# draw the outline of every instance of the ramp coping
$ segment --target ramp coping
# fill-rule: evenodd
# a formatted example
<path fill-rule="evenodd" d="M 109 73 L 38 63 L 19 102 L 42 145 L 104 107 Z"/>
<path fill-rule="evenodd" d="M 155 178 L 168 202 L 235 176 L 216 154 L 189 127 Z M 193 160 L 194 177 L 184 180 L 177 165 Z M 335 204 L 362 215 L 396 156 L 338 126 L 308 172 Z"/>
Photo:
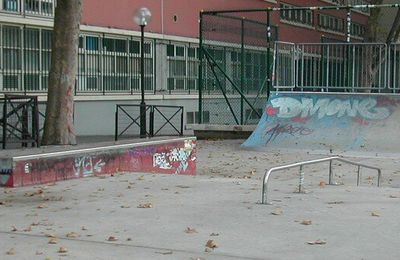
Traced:
<path fill-rule="evenodd" d="M 262 190 L 262 204 L 271 204 L 267 202 L 267 192 L 268 192 L 267 188 L 270 175 L 274 172 L 287 169 L 296 167 L 300 167 L 299 172 L 300 177 L 299 184 L 299 193 L 304 192 L 303 186 L 304 182 L 304 177 L 303 166 L 308 165 L 320 163 L 324 162 L 329 161 L 329 184 L 333 186 L 333 180 L 332 161 L 337 160 L 349 164 L 353 165 L 358 166 L 357 173 L 357 186 L 361 185 L 360 184 L 361 178 L 361 173 L 360 168 L 362 167 L 372 169 L 377 171 L 378 175 L 377 186 L 380 187 L 381 169 L 376 167 L 367 165 L 360 163 L 351 161 L 338 156 L 333 156 L 335 157 L 330 157 L 312 160 L 306 161 L 274 167 L 268 170 L 265 174 L 263 179 Z"/>
<path fill-rule="evenodd" d="M 76 154 L 84 152 L 96 152 L 101 151 L 106 149 L 111 150 L 120 149 L 133 147 L 144 146 L 168 143 L 176 141 L 189 140 L 193 140 L 197 137 L 180 137 L 182 138 L 177 138 L 161 140 L 131 143 L 123 144 L 115 144 L 107 146 L 89 148 L 73 149 L 75 150 L 64 151 L 45 153 L 36 154 L 12 157 L 15 161 L 20 160 L 26 160 L 33 159 L 46 158 L 56 156 L 63 156 Z"/>

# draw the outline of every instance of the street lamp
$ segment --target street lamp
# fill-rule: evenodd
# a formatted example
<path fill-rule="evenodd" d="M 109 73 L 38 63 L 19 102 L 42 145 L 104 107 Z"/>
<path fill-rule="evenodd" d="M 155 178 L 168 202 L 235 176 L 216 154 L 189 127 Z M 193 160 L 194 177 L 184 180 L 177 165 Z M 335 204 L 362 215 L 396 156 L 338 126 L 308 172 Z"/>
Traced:
<path fill-rule="evenodd" d="M 146 106 L 144 98 L 144 27 L 150 22 L 151 18 L 151 14 L 150 10 L 145 7 L 141 7 L 143 8 L 138 9 L 135 14 L 134 17 L 134 22 L 138 25 L 140 26 L 141 30 L 141 62 L 140 66 L 141 70 L 141 93 L 140 114 L 140 137 L 142 138 L 146 137 Z"/>

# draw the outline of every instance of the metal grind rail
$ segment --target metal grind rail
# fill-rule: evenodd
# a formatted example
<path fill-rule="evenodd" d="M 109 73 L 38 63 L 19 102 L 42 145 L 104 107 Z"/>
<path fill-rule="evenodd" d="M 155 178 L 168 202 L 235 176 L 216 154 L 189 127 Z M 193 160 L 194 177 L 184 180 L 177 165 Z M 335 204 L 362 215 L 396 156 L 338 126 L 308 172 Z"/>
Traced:
<path fill-rule="evenodd" d="M 265 174 L 263 179 L 262 194 L 262 204 L 269 204 L 267 201 L 268 183 L 270 175 L 274 172 L 288 169 L 292 168 L 299 167 L 299 192 L 303 192 L 304 176 L 303 166 L 308 165 L 320 163 L 329 161 L 329 184 L 332 185 L 333 183 L 333 172 L 332 167 L 333 169 L 332 161 L 338 161 L 349 164 L 357 166 L 357 186 L 359 186 L 361 181 L 361 167 L 370 169 L 378 171 L 378 175 L 377 186 L 380 186 L 381 173 L 381 169 L 379 168 L 347 160 L 341 157 L 336 156 L 334 157 L 323 158 L 319 159 L 306 161 L 285 165 L 271 168 Z"/>

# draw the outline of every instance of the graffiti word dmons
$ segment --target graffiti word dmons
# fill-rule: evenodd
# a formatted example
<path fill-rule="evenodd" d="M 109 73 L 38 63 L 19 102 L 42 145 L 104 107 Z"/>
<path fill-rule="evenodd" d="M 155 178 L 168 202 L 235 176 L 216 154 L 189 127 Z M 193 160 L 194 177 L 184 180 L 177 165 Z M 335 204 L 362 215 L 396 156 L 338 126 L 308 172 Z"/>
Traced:
<path fill-rule="evenodd" d="M 319 120 L 320 119 L 327 116 L 335 116 L 339 118 L 344 116 L 355 117 L 360 117 L 367 120 L 382 120 L 388 118 L 390 115 L 390 110 L 386 107 L 377 107 L 377 100 L 374 98 L 367 98 L 362 100 L 342 99 L 338 99 L 324 98 L 315 100 L 311 98 L 302 98 L 298 99 L 290 97 L 279 97 L 271 100 L 271 103 L 274 109 L 267 108 L 267 111 L 275 111 L 275 115 L 280 118 L 292 118 L 299 117 L 304 118 L 317 115 Z M 268 115 L 272 116 L 274 115 L 270 114 Z"/>

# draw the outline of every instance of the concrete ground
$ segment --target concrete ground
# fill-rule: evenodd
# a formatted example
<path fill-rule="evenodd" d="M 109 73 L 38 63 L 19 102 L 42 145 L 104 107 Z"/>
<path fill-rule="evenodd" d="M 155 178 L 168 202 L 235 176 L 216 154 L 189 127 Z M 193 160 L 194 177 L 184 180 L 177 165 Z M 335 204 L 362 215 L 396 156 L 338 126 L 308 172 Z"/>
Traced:
<path fill-rule="evenodd" d="M 376 188 L 376 172 L 363 170 L 362 186 L 357 187 L 355 167 L 338 163 L 334 165 L 336 186 L 325 185 L 328 175 L 326 163 L 305 168 L 306 194 L 294 193 L 298 184 L 298 170 L 278 172 L 272 176 L 268 196 L 273 205 L 261 205 L 261 179 L 266 169 L 277 165 L 325 156 L 304 152 L 260 152 L 241 150 L 240 141 L 198 141 L 198 176 L 194 177 L 170 175 L 128 174 L 80 179 L 39 186 L 0 190 L 0 259 L 188 259 L 399 259 L 400 229 L 400 162 L 397 157 L 356 157 L 350 159 L 383 168 L 382 187 Z"/>

